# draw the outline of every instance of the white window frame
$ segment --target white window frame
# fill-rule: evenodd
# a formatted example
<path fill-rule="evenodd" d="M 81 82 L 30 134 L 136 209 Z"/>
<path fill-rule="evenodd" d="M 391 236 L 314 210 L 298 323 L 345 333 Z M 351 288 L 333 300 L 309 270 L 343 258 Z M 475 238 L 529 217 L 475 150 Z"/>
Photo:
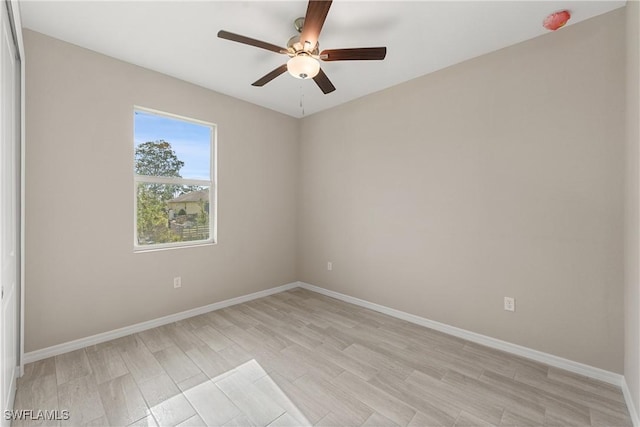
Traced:
<path fill-rule="evenodd" d="M 211 131 L 210 152 L 210 179 L 206 180 L 139 175 L 135 173 L 135 163 L 133 168 L 133 212 L 133 236 L 134 252 L 145 252 L 198 246 L 213 245 L 217 243 L 217 125 L 213 123 L 152 109 L 134 105 L 133 110 L 133 154 L 131 158 L 135 162 L 135 112 L 142 112 L 166 117 L 209 127 Z M 137 220 L 138 207 L 137 202 L 137 192 L 139 183 L 160 184 L 193 185 L 209 187 L 209 238 L 205 240 L 200 240 L 144 245 L 138 244 Z"/>

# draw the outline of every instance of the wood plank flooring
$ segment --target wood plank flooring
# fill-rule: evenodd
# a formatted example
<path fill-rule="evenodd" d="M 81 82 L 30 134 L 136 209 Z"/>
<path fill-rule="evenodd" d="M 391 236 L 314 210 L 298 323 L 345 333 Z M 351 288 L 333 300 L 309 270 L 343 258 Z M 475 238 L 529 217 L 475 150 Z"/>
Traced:
<path fill-rule="evenodd" d="M 13 426 L 153 426 L 307 426 L 631 426 L 631 422 L 621 391 L 617 387 L 482 346 L 302 289 L 296 289 L 209 313 L 27 365 L 18 385 L 15 410 L 69 410 L 70 420 L 15 420 Z"/>

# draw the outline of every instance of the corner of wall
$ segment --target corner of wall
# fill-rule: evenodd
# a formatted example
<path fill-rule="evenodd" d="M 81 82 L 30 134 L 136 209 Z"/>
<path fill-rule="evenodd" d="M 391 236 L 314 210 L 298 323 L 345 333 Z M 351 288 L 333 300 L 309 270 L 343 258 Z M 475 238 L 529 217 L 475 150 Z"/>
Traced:
<path fill-rule="evenodd" d="M 296 165 L 297 169 L 295 175 L 296 176 L 295 213 L 295 242 L 296 246 L 295 257 L 295 274 L 296 280 L 301 280 L 302 247 L 301 240 L 301 231 L 302 223 L 301 219 L 302 213 L 302 208 L 301 204 L 302 200 L 302 162 L 303 158 L 302 153 L 302 141 L 304 118 L 298 118 L 296 125 L 296 138 L 297 142 Z"/>
<path fill-rule="evenodd" d="M 625 380 L 623 387 L 626 402 L 635 425 L 639 426 L 638 412 L 640 408 L 640 231 L 640 166 L 639 162 L 640 150 L 640 4 L 637 0 L 629 0 L 626 7 L 626 125 L 625 224 L 625 329 L 624 374 Z"/>

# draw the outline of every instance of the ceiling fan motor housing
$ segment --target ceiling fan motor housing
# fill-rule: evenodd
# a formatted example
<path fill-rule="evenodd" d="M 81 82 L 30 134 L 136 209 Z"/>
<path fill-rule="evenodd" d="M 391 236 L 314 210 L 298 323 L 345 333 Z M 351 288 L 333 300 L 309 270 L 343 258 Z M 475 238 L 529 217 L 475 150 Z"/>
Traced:
<path fill-rule="evenodd" d="M 301 52 L 308 52 L 309 54 L 317 56 L 319 53 L 319 43 L 317 43 L 313 50 L 305 49 L 304 45 L 300 39 L 300 34 L 295 36 L 291 37 L 287 43 L 287 50 L 292 54 L 297 54 Z"/>

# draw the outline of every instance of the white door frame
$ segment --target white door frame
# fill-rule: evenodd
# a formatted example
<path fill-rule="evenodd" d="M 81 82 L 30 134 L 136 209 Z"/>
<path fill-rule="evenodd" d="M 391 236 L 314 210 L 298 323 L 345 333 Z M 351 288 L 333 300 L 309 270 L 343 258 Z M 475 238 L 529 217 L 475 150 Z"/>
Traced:
<path fill-rule="evenodd" d="M 25 251 L 24 247 L 25 239 L 25 149 L 25 72 L 25 56 L 24 41 L 22 33 L 22 24 L 19 0 L 6 0 L 10 5 L 10 14 L 9 18 L 13 24 L 17 53 L 20 60 L 20 93 L 19 97 L 20 113 L 20 174 L 19 181 L 20 185 L 19 204 L 19 219 L 20 227 L 18 239 L 20 251 L 19 255 L 20 259 L 19 274 L 20 280 L 19 308 L 20 312 L 19 325 L 19 369 L 18 376 L 24 375 L 24 329 L 25 295 Z"/>
<path fill-rule="evenodd" d="M 0 181 L 2 193 L 1 206 L 1 230 L 0 243 L 2 247 L 0 264 L 2 288 L 1 308 L 0 347 L 0 381 L 3 416 L 0 422 L 2 426 L 11 425 L 11 420 L 5 417 L 5 411 L 13 408 L 16 391 L 16 382 L 19 372 L 18 366 L 19 362 L 19 279 L 19 210 L 18 191 L 20 186 L 18 177 L 19 127 L 18 121 L 19 109 L 19 96 L 18 83 L 20 62 L 12 19 L 10 3 L 6 2 L 0 5 L 0 30 L 2 61 L 0 72 L 2 83 L 0 90 L 2 104 L 0 121 L 1 149 Z"/>
<path fill-rule="evenodd" d="M 0 4 L 1 16 L 3 23 L 3 43 L 9 38 L 11 46 L 11 54 L 15 59 L 17 68 L 12 71 L 13 82 L 9 83 L 8 90 L 12 92 L 14 100 L 13 111 L 10 115 L 15 122 L 7 124 L 14 127 L 14 137 L 2 142 L 13 145 L 6 154 L 11 154 L 12 172 L 10 184 L 12 191 L 10 206 L 13 211 L 11 215 L 13 224 L 8 226 L 13 229 L 12 244 L 13 257 L 12 277 L 13 287 L 8 289 L 9 297 L 15 299 L 12 310 L 16 316 L 12 330 L 6 337 L 1 337 L 3 341 L 8 337 L 13 338 L 10 347 L 15 355 L 8 360 L 17 364 L 9 367 L 11 375 L 9 394 L 4 396 L 6 384 L 3 379 L 2 385 L 3 389 L 2 409 L 12 409 L 15 397 L 17 377 L 23 375 L 24 333 L 24 182 L 25 149 L 24 140 L 24 115 L 25 73 L 23 64 L 24 56 L 24 48 L 19 0 L 1 0 Z M 3 412 L 0 422 L 3 426 L 11 424 L 11 420 L 6 419 Z M 3 377 L 7 372 L 3 363 Z M 3 264 L 3 279 L 6 267 Z M 3 325 L 2 333 L 6 332 Z M 6 261 L 3 254 L 3 263 Z M 3 282 L 3 291 L 6 289 Z"/>

